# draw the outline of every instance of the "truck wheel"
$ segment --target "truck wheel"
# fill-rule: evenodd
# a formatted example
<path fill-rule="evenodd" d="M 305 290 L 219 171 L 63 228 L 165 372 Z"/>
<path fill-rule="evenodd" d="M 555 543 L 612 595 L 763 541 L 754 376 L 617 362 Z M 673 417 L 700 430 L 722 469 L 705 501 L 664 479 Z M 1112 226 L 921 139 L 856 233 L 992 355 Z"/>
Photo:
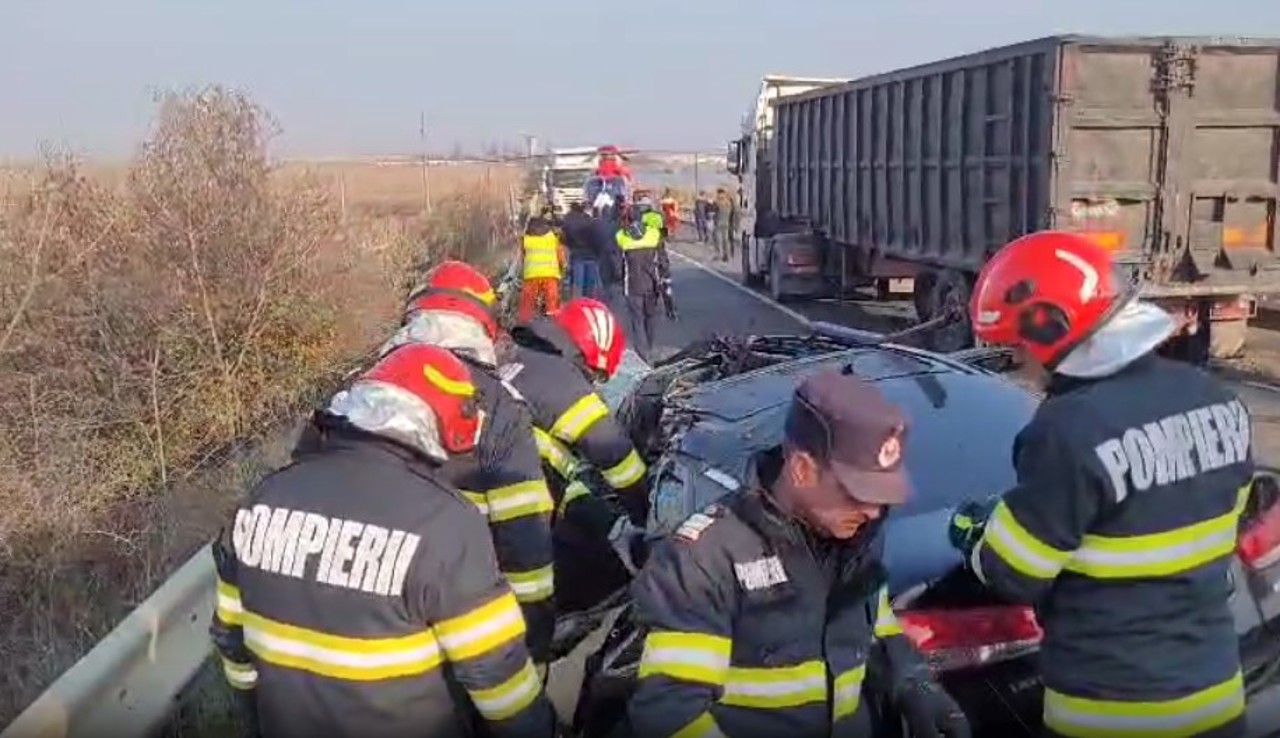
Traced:
<path fill-rule="evenodd" d="M 918 274 L 914 279 L 912 297 L 913 305 L 915 309 L 917 322 L 924 322 L 930 318 L 929 309 L 930 294 L 937 279 L 937 273 L 929 271 Z"/>
<path fill-rule="evenodd" d="M 973 346 L 974 341 L 970 324 L 968 320 L 968 305 L 971 293 L 971 287 L 968 276 L 956 270 L 945 270 L 937 274 L 927 294 L 926 303 L 927 321 L 950 310 L 958 308 L 963 318 L 935 330 L 925 336 L 925 341 L 931 350 L 941 353 L 957 351 Z"/>
<path fill-rule="evenodd" d="M 886 278 L 879 278 L 875 280 L 875 297 L 878 302 L 886 302 L 892 300 L 892 294 L 890 288 L 890 280 Z"/>
<path fill-rule="evenodd" d="M 748 237 L 744 236 L 740 244 L 741 274 L 741 280 L 744 285 L 750 287 L 760 287 L 763 280 L 760 274 L 752 271 L 751 262 L 749 251 L 754 248 L 754 243 Z"/>
<path fill-rule="evenodd" d="M 1247 320 L 1242 319 L 1228 321 L 1212 322 L 1209 327 L 1208 349 L 1210 357 L 1216 359 L 1227 359 L 1236 358 L 1243 355 L 1247 337 Z"/>

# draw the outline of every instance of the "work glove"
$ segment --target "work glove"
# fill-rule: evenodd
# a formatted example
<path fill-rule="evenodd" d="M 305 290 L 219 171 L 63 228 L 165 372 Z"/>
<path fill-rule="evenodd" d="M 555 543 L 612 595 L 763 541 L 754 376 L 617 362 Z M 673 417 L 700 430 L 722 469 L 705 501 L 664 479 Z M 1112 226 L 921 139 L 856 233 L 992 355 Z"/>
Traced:
<path fill-rule="evenodd" d="M 895 691 L 893 699 L 909 730 L 909 735 L 915 738 L 970 738 L 971 733 L 967 718 L 956 702 L 932 679 L 912 678 L 904 681 Z"/>
<path fill-rule="evenodd" d="M 961 504 L 952 515 L 948 529 L 948 534 L 951 545 L 959 551 L 967 559 L 984 533 L 986 522 L 999 501 L 1000 497 L 991 497 L 981 501 L 967 501 Z"/>
<path fill-rule="evenodd" d="M 647 544 L 645 540 L 645 530 L 633 524 L 628 516 L 624 515 L 617 518 L 608 536 L 609 541 L 615 553 L 629 573 L 633 576 L 637 574 L 647 555 Z"/>

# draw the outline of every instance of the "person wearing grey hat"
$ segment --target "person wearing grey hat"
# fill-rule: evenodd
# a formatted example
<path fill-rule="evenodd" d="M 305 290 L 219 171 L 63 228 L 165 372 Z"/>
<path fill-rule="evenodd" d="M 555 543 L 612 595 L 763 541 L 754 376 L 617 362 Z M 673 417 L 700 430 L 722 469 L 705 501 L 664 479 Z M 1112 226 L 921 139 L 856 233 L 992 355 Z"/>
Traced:
<path fill-rule="evenodd" d="M 970 733 L 964 714 L 932 677 L 925 661 L 905 635 L 891 608 L 883 565 L 880 526 L 887 511 L 910 496 L 910 482 L 903 463 L 909 420 L 874 387 L 846 369 L 826 370 L 806 378 L 796 390 L 785 421 L 785 438 L 780 446 L 760 456 L 753 481 L 686 520 L 670 539 L 657 544 L 633 586 L 634 621 L 647 632 L 636 690 L 628 706 L 629 729 L 638 738 L 677 735 L 769 736 L 870 736 L 877 733 L 863 693 L 885 698 L 919 738 L 967 738 Z"/>

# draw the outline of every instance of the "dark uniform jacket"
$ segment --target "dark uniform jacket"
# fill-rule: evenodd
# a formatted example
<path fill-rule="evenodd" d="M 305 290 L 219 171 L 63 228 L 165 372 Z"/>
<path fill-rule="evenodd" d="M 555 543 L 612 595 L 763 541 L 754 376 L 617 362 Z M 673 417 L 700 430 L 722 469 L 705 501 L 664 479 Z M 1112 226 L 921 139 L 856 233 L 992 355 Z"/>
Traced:
<path fill-rule="evenodd" d="M 571 255 L 576 257 L 597 258 L 597 243 L 594 231 L 596 226 L 587 214 L 571 210 L 564 218 L 562 227 L 565 245 Z"/>
<path fill-rule="evenodd" d="M 1237 641 L 1228 601 L 1232 585 L 1228 568 L 1236 545 L 1238 520 L 1253 472 L 1249 416 L 1243 404 L 1225 385 L 1192 366 L 1148 356 L 1112 376 L 1094 381 L 1060 379 L 1017 440 L 1013 454 L 1019 482 L 995 508 L 972 557 L 976 573 L 1005 597 L 1034 604 L 1045 633 L 1041 654 L 1047 726 L 1064 735 L 1118 733 L 1119 728 L 1176 729 L 1168 735 L 1187 735 L 1238 719 L 1244 706 Z"/>
<path fill-rule="evenodd" d="M 493 736 L 551 735 L 554 720 L 524 643 L 525 627 L 516 599 L 499 572 L 486 524 L 473 505 L 441 480 L 434 465 L 410 449 L 367 434 L 336 421 L 289 465 L 263 480 L 237 510 L 233 529 L 222 534 L 214 547 L 219 589 L 212 631 L 229 683 L 242 690 L 253 690 L 259 726 L 266 736 L 370 736 L 431 738 L 472 734 L 468 716 L 477 710 Z"/>
<path fill-rule="evenodd" d="M 444 477 L 470 499 L 488 520 L 500 568 L 521 605 L 528 627 L 528 644 L 536 663 L 545 662 L 554 632 L 554 578 L 552 568 L 551 517 L 554 505 L 546 482 L 534 437 L 531 414 L 517 391 L 496 377 L 493 369 L 459 354 L 469 367 L 486 419 L 474 454 L 452 457 L 440 470 Z"/>
<path fill-rule="evenodd" d="M 557 500 L 557 516 L 566 516 L 568 509 L 589 496 L 581 485 L 570 488 L 563 484 L 571 478 L 578 458 L 594 467 L 608 485 L 619 493 L 620 502 L 635 507 L 634 520 L 643 525 L 643 508 L 647 505 L 646 466 L 627 433 L 615 419 L 583 372 L 584 362 L 578 350 L 554 321 L 540 316 L 526 326 L 517 327 L 512 333 L 515 348 L 500 373 L 526 400 L 532 413 L 538 450 L 546 466 L 548 479 L 557 478 L 560 483 L 551 485 Z"/>
<path fill-rule="evenodd" d="M 633 586 L 636 620 L 647 630 L 637 689 L 629 706 L 629 721 L 637 738 L 726 735 L 731 738 L 750 737 L 871 736 L 873 723 L 864 699 L 864 685 L 889 695 L 905 679 L 928 679 L 928 667 L 904 634 L 889 604 L 877 523 L 869 525 L 848 542 L 823 541 L 777 510 L 766 491 L 757 486 L 734 494 L 687 519 L 670 539 L 657 546 Z M 776 478 L 776 470 L 762 478 Z"/>
<path fill-rule="evenodd" d="M 656 297 L 662 290 L 661 279 L 669 273 L 669 263 L 662 237 L 662 226 L 646 223 L 637 227 L 619 228 L 616 235 L 617 244 L 623 256 L 624 286 L 625 294 L 632 297 Z M 655 212 L 654 217 L 661 222 L 661 216 Z"/>

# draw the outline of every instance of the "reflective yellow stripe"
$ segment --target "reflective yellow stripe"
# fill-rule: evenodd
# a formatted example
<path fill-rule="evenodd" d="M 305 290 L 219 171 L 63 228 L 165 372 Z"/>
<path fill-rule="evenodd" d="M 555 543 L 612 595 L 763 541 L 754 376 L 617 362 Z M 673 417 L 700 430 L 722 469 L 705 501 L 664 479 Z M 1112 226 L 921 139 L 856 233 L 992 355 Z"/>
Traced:
<path fill-rule="evenodd" d="M 559 441 L 540 428 L 534 428 L 535 441 L 540 455 L 555 471 L 565 478 L 572 476 L 576 466 L 573 454 Z"/>
<path fill-rule="evenodd" d="M 463 496 L 477 508 L 481 514 L 488 516 L 489 512 L 489 507 L 486 495 L 483 493 L 465 490 L 460 490 Z"/>
<path fill-rule="evenodd" d="M 1029 532 L 1018 522 L 1003 500 L 996 507 L 986 525 L 982 541 L 1006 563 L 1020 573 L 1031 578 L 1045 580 L 1055 578 L 1073 553 L 1058 550 L 1044 543 Z"/>
<path fill-rule="evenodd" d="M 1236 505 L 1230 512 L 1218 517 L 1174 530 L 1153 534 L 1113 537 L 1089 534 L 1083 537 L 1081 546 L 1064 568 L 1073 572 L 1100 579 L 1166 576 L 1191 569 L 1228 556 L 1235 550 L 1239 517 L 1248 499 L 1249 490 L 1247 486 L 1239 491 Z"/>
<path fill-rule="evenodd" d="M 672 738 L 724 738 L 724 734 L 720 730 L 713 717 L 708 711 L 704 713 L 680 730 L 675 733 Z"/>
<path fill-rule="evenodd" d="M 556 512 L 556 516 L 562 516 L 571 501 L 590 494 L 589 490 L 583 482 L 575 481 L 570 483 L 567 487 Z"/>
<path fill-rule="evenodd" d="M 493 600 L 469 612 L 435 625 L 434 630 L 448 659 L 455 662 L 480 656 L 500 648 L 524 635 L 526 626 L 514 595 L 510 592 L 506 592 Z"/>
<path fill-rule="evenodd" d="M 522 517 L 545 514 L 549 514 L 555 506 L 544 480 L 530 480 L 489 490 L 486 496 L 488 516 L 491 522 L 498 523 Z"/>
<path fill-rule="evenodd" d="M 523 277 L 527 279 L 532 278 L 561 277 L 558 252 L 558 239 L 554 233 L 548 233 L 540 236 L 526 235 L 523 239 Z"/>
<path fill-rule="evenodd" d="M 825 702 L 827 698 L 827 673 L 825 663 L 819 659 L 792 666 L 759 668 L 729 667 L 720 704 L 761 709 L 778 709 L 795 707 L 815 702 Z"/>
<path fill-rule="evenodd" d="M 224 657 L 221 658 L 224 676 L 231 687 L 238 690 L 250 690 L 256 687 L 258 676 L 257 671 L 253 665 L 238 663 Z"/>
<path fill-rule="evenodd" d="M 651 224 L 646 224 L 641 239 L 632 238 L 625 230 L 616 231 L 615 239 L 621 250 L 626 251 L 654 248 L 659 245 L 661 238 L 660 226 L 655 226 Z"/>
<path fill-rule="evenodd" d="M 887 586 L 880 589 L 877 601 L 877 612 L 874 630 L 874 635 L 879 638 L 884 638 L 903 634 L 903 630 L 893 611 L 889 600 Z"/>
<path fill-rule="evenodd" d="M 636 450 L 632 449 L 628 455 L 617 465 L 601 471 L 602 476 L 613 489 L 623 489 L 636 483 L 643 477 L 646 471 L 646 466 Z"/>
<path fill-rule="evenodd" d="M 489 721 L 498 721 L 507 719 L 526 709 L 538 696 L 542 688 L 542 683 L 531 661 L 526 660 L 524 666 L 511 678 L 494 687 L 480 690 L 468 690 L 473 703 L 482 716 Z"/>
<path fill-rule="evenodd" d="M 845 717 L 852 715 L 858 710 L 866 668 L 865 664 L 840 674 L 835 678 L 833 686 L 833 720 L 837 721 Z"/>
<path fill-rule="evenodd" d="M 592 392 L 580 398 L 561 414 L 553 424 L 550 430 L 550 435 L 567 443 L 574 443 L 586 433 L 595 422 L 608 415 L 609 409 L 596 393 Z"/>
<path fill-rule="evenodd" d="M 445 392 L 456 396 L 471 397 L 475 394 L 475 386 L 467 381 L 450 379 L 433 366 L 423 365 L 423 372 L 426 379 L 435 386 Z"/>
<path fill-rule="evenodd" d="M 219 619 L 227 625 L 232 626 L 240 625 L 243 610 L 239 588 L 218 578 L 216 589 L 217 598 L 216 603 L 216 613 Z"/>
<path fill-rule="evenodd" d="M 511 587 L 518 602 L 527 603 L 543 601 L 554 593 L 554 573 L 552 564 L 541 568 L 529 571 L 519 572 L 504 572 L 504 576 Z"/>
<path fill-rule="evenodd" d="M 242 614 L 245 646 L 262 661 L 276 666 L 300 670 L 337 679 L 357 681 L 376 681 L 425 673 L 441 664 L 440 648 L 434 633 L 425 631 L 406 636 L 386 638 L 353 638 L 315 631 L 283 623 L 247 611 Z"/>
<path fill-rule="evenodd" d="M 639 678 L 662 675 L 678 679 L 722 686 L 729 668 L 731 642 L 728 638 L 698 633 L 667 631 L 652 631 L 647 635 L 639 670 Z"/>
<path fill-rule="evenodd" d="M 1227 723 L 1241 716 L 1246 708 L 1242 675 L 1237 673 L 1231 680 L 1179 699 L 1156 702 L 1128 702 L 1097 700 L 1066 696 L 1046 688 L 1044 700 L 1044 723 L 1057 733 L 1074 738 L 1189 738 Z"/>

